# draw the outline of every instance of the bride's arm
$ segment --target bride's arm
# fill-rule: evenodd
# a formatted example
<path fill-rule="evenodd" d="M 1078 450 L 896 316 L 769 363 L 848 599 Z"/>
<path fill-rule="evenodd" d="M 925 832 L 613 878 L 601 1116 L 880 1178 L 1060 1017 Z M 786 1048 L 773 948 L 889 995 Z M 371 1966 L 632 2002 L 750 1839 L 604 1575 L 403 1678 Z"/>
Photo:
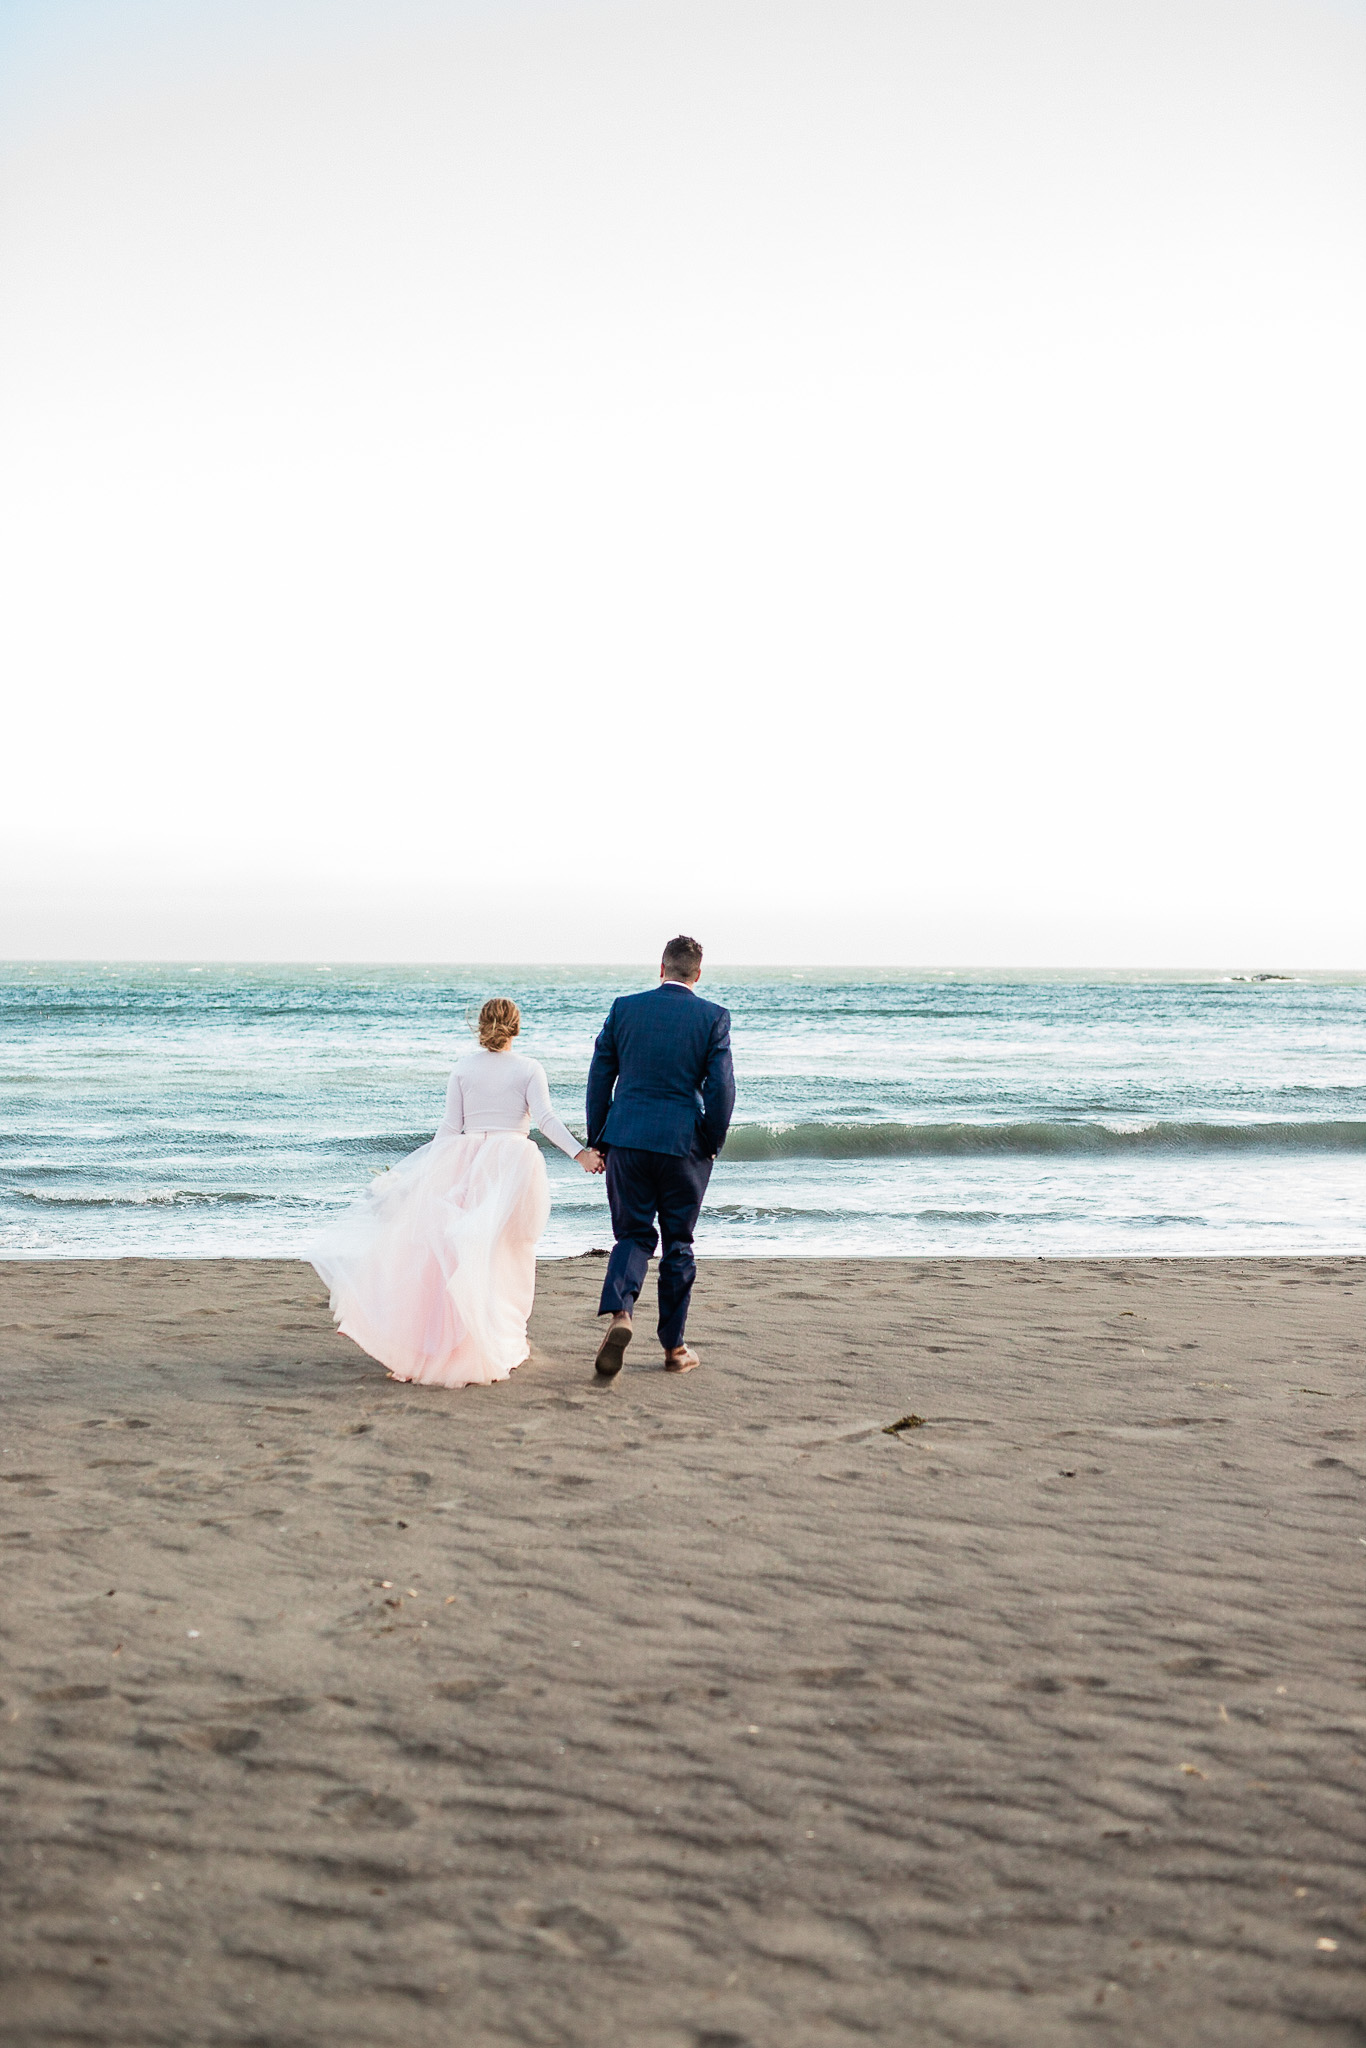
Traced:
<path fill-rule="evenodd" d="M 581 1146 L 555 1114 L 551 1104 L 546 1076 L 539 1063 L 530 1062 L 532 1070 L 527 1082 L 527 1104 L 533 1119 L 544 1135 L 560 1149 L 583 1166 L 587 1172 L 602 1171 L 602 1162 L 599 1154 L 591 1148 Z"/>
<path fill-rule="evenodd" d="M 437 1135 L 459 1135 L 463 1133 L 464 1119 L 463 1088 L 458 1068 L 452 1072 L 448 1085 L 445 1115 Z"/>

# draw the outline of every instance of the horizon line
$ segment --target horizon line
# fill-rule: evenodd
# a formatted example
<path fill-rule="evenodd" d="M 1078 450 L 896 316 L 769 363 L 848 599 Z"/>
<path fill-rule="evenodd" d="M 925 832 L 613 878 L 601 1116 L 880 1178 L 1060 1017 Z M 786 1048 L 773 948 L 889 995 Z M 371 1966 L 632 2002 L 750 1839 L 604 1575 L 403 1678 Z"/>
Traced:
<path fill-rule="evenodd" d="M 1159 964 L 1095 965 L 1018 962 L 937 962 L 723 961 L 703 967 L 703 980 L 722 974 L 793 974 L 1056 975 L 1077 976 L 1144 975 L 1188 979 L 1226 977 L 1272 981 L 1305 978 L 1366 979 L 1366 967 L 1221 964 L 1186 967 Z M 493 971 L 628 972 L 659 964 L 652 959 L 513 960 L 467 959 L 393 959 L 330 957 L 251 958 L 202 955 L 20 955 L 0 957 L 0 968 L 136 968 L 336 971 L 351 970 Z"/>

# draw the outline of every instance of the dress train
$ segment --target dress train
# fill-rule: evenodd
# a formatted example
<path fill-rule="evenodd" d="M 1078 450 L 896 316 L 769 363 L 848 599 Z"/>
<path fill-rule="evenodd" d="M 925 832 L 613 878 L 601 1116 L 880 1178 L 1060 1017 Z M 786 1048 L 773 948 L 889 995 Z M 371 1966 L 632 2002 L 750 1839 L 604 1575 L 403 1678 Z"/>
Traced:
<path fill-rule="evenodd" d="M 327 1228 L 308 1254 L 329 1289 L 333 1316 L 339 1329 L 401 1380 L 450 1388 L 504 1380 L 529 1354 L 527 1324 L 535 1296 L 535 1248 L 549 1218 L 550 1198 L 545 1164 L 536 1145 L 518 1131 L 500 1131 L 459 1135 L 442 1133 L 375 1180 L 366 1195 Z"/>

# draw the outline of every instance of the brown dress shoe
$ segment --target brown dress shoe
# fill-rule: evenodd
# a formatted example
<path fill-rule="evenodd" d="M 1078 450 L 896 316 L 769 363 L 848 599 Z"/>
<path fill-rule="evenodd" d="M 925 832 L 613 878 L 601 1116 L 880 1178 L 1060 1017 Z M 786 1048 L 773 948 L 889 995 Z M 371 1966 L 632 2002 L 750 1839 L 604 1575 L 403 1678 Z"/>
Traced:
<path fill-rule="evenodd" d="M 666 1354 L 664 1370 L 672 1372 L 686 1372 L 697 1368 L 700 1364 L 700 1357 L 686 1345 Z"/>
<path fill-rule="evenodd" d="M 595 1371 L 600 1378 L 611 1378 L 621 1370 L 625 1349 L 632 1340 L 633 1332 L 630 1322 L 612 1323 L 606 1333 L 598 1350 L 595 1361 Z"/>

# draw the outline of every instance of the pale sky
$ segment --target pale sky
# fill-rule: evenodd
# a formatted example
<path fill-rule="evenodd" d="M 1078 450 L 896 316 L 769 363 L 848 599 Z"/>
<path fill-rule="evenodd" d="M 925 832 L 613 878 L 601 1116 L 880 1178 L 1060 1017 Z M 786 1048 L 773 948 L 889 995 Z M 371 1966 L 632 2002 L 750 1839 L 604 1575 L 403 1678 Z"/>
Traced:
<path fill-rule="evenodd" d="M 0 15 L 0 526 L 4 761 L 0 955 L 635 961 L 681 926 L 721 961 L 1366 967 L 1362 842 L 1366 412 L 1366 0 L 647 0 L 607 7 L 568 0 L 11 0 Z"/>

